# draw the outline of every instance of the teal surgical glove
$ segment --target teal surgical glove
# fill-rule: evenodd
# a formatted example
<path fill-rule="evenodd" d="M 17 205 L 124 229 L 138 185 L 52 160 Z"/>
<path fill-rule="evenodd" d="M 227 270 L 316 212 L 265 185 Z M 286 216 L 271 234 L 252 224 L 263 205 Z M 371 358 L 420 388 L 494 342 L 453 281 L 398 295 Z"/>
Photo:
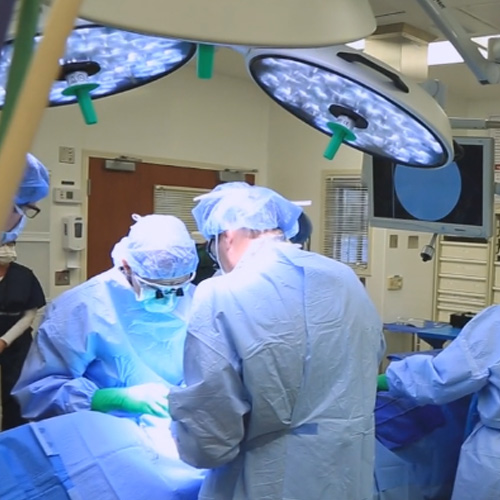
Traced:
<path fill-rule="evenodd" d="M 92 410 L 106 413 L 119 410 L 135 414 L 148 414 L 160 417 L 169 417 L 168 402 L 169 388 L 161 383 L 150 383 L 131 387 L 98 389 L 92 397 L 91 406 Z"/>
<path fill-rule="evenodd" d="M 389 389 L 389 387 L 386 374 L 379 374 L 377 378 L 377 390 L 380 391 L 388 391 Z"/>

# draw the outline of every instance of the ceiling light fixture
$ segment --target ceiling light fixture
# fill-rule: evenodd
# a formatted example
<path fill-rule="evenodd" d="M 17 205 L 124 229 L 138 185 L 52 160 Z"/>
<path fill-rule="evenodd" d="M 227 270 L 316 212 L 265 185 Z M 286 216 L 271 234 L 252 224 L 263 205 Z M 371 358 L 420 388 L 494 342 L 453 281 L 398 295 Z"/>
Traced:
<path fill-rule="evenodd" d="M 59 81 L 54 82 L 49 98 L 49 106 L 55 106 L 74 103 L 78 101 L 86 120 L 95 120 L 90 96 L 94 99 L 125 91 L 151 82 L 169 74 L 186 64 L 195 55 L 196 45 L 189 42 L 139 34 L 97 25 L 85 24 L 76 27 L 68 38 L 64 58 L 60 60 L 61 70 Z M 0 107 L 4 105 L 6 84 L 13 53 L 13 40 L 4 45 L 0 57 Z M 40 42 L 42 34 L 36 37 L 36 44 Z"/>
<path fill-rule="evenodd" d="M 448 118 L 436 102 L 417 84 L 376 59 L 346 46 L 317 49 L 250 49 L 246 56 L 247 67 L 254 81 L 274 100 L 288 111 L 314 128 L 332 137 L 324 156 L 331 160 L 342 142 L 371 155 L 384 156 L 404 165 L 434 167 L 445 165 L 453 158 L 452 134 Z"/>
<path fill-rule="evenodd" d="M 81 16 L 94 22 L 134 31 L 198 42 L 198 75 L 203 78 L 211 77 L 214 57 L 214 45 L 234 45 L 258 47 L 315 47 L 328 46 L 358 39 L 373 33 L 376 23 L 369 0 L 257 0 L 245 1 L 223 0 L 143 0 L 139 3 L 135 0 L 86 0 L 82 5 Z"/>

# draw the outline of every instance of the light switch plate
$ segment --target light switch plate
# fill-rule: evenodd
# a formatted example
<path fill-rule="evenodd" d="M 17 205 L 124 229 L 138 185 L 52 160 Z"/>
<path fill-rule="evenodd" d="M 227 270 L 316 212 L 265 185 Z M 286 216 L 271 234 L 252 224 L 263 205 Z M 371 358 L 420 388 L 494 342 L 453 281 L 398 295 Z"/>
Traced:
<path fill-rule="evenodd" d="M 69 270 L 64 270 L 60 271 L 56 271 L 55 274 L 55 286 L 66 286 L 70 285 L 70 274 Z"/>
<path fill-rule="evenodd" d="M 402 290 L 403 280 L 402 276 L 396 275 L 387 278 L 387 290 Z"/>

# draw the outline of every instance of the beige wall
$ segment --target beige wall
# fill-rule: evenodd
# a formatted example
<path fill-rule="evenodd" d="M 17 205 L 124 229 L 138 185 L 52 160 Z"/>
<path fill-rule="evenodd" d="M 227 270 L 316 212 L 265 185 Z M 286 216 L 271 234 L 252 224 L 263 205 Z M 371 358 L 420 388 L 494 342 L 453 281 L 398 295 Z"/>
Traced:
<path fill-rule="evenodd" d="M 310 199 L 314 204 L 306 209 L 314 224 L 313 249 L 319 251 L 321 214 L 321 182 L 324 171 L 346 170 L 361 171 L 362 154 L 343 145 L 332 162 L 325 160 L 322 155 L 328 139 L 281 109 L 247 79 L 234 78 L 218 74 L 210 81 L 198 81 L 192 68 L 186 68 L 158 82 L 120 95 L 96 101 L 100 124 L 89 127 L 84 125 L 76 106 L 47 109 L 33 151 L 50 167 L 53 187 L 60 186 L 62 181 L 73 181 L 85 191 L 86 154 L 95 152 L 112 156 L 123 154 L 141 158 L 183 164 L 216 166 L 222 168 L 259 169 L 258 182 L 269 185 L 292 199 Z M 384 319 L 391 320 L 398 316 L 430 317 L 432 307 L 433 263 L 423 264 L 418 255 L 421 250 L 387 250 L 388 231 L 375 228 L 371 242 L 370 254 L 371 266 L 366 286 Z M 40 261 L 40 254 L 49 261 L 49 266 L 33 265 L 48 276 L 50 298 L 54 297 L 67 288 L 54 286 L 54 272 L 65 267 L 65 256 L 61 246 L 61 217 L 67 214 L 83 214 L 84 206 L 55 206 L 50 199 L 43 202 L 44 214 L 27 227 L 20 250 L 27 263 Z M 447 109 L 452 116 L 466 116 L 470 111 L 462 98 L 448 94 Z M 75 165 L 58 164 L 58 146 L 70 146 L 76 149 Z M 403 290 L 394 292 L 386 290 L 386 278 L 393 274 L 403 275 Z M 82 279 L 80 271 L 72 271 L 71 287 Z M 430 235 L 420 235 L 419 248 L 426 243 Z M 403 243 L 407 240 L 408 233 L 398 232 Z M 477 116 L 476 104 L 471 115 Z M 484 104 L 484 111 L 490 107 Z"/>
<path fill-rule="evenodd" d="M 168 77 L 146 86 L 95 102 L 99 123 L 93 126 L 85 126 L 76 105 L 47 109 L 32 151 L 50 168 L 52 187 L 60 186 L 62 181 L 74 181 L 76 186 L 86 188 L 83 177 L 86 171 L 85 153 L 96 152 L 112 156 L 125 155 L 173 163 L 180 163 L 218 168 L 258 169 L 258 181 L 265 184 L 267 180 L 267 161 L 269 100 L 251 81 L 218 75 L 209 81 L 198 80 L 192 68 L 184 68 Z M 19 246 L 24 259 L 33 262 L 39 259 L 40 245 L 24 241 L 50 239 L 50 283 L 48 292 L 52 299 L 68 287 L 54 287 L 54 272 L 65 267 L 65 256 L 61 246 L 61 218 L 65 215 L 81 214 L 85 206 L 54 205 L 50 199 L 43 202 L 44 215 L 28 226 Z M 76 160 L 74 165 L 58 163 L 58 146 L 70 146 L 76 149 Z M 72 271 L 71 286 L 80 282 L 80 271 Z"/>

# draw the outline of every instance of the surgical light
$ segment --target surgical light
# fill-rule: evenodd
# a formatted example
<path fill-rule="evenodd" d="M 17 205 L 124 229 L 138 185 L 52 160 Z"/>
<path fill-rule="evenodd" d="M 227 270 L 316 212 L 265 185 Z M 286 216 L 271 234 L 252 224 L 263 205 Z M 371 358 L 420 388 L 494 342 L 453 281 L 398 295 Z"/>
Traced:
<path fill-rule="evenodd" d="M 68 39 L 64 58 L 60 61 L 61 69 L 60 81 L 55 81 L 50 93 L 49 105 L 53 106 L 76 103 L 78 95 L 84 85 L 94 99 L 125 91 L 151 82 L 169 74 L 186 64 L 195 55 L 196 45 L 189 42 L 173 40 L 161 37 L 149 36 L 102 26 L 86 24 L 75 28 Z M 13 53 L 13 40 L 4 45 L 0 58 L 0 107 L 4 104 L 6 83 Z M 39 35 L 35 38 L 37 45 L 43 36 Z M 73 91 L 66 91 L 68 86 L 73 87 Z"/>
<path fill-rule="evenodd" d="M 247 67 L 254 81 L 274 100 L 288 111 L 314 128 L 332 137 L 324 156 L 331 159 L 342 142 L 371 155 L 386 157 L 405 165 L 435 167 L 447 164 L 453 157 L 452 135 L 448 118 L 436 102 L 418 85 L 379 61 L 346 46 L 338 46 L 329 48 L 309 49 L 250 49 L 246 56 Z"/>
<path fill-rule="evenodd" d="M 124 29 L 210 44 L 231 45 L 296 47 L 312 47 L 325 46 L 357 40 L 372 33 L 376 29 L 376 24 L 369 0 L 251 0 L 245 1 L 223 0 L 143 0 L 139 2 L 135 0 L 86 0 L 81 7 L 81 16 L 94 22 Z"/>
<path fill-rule="evenodd" d="M 94 22 L 130 30 L 198 42 L 198 74 L 200 78 L 210 78 L 213 69 L 214 45 L 265 47 L 321 47 L 357 40 L 374 32 L 376 23 L 369 0 L 250 0 L 243 1 L 225 0 L 135 0 L 86 0 L 81 7 L 81 16 Z"/>

